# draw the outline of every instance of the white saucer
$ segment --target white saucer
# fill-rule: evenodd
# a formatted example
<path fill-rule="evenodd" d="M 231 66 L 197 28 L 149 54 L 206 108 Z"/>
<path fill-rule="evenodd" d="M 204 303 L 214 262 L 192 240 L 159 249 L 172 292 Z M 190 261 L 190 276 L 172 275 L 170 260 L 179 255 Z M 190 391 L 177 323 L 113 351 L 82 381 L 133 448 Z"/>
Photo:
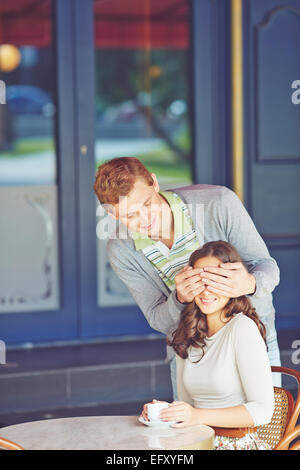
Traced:
<path fill-rule="evenodd" d="M 176 421 L 155 421 L 146 421 L 141 415 L 138 419 L 138 421 L 147 426 L 152 427 L 170 427 L 171 425 L 176 423 Z"/>

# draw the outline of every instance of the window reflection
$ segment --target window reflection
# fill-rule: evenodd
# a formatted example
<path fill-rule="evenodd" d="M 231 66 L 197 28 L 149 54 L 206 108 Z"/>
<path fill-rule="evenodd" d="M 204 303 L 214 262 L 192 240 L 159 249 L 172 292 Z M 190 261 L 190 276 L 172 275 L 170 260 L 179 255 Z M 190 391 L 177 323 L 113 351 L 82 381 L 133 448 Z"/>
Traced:
<path fill-rule="evenodd" d="M 96 70 L 96 167 L 104 160 L 120 156 L 135 156 L 141 159 L 165 186 L 191 182 L 191 136 L 188 103 L 188 1 L 162 0 L 127 1 L 121 0 L 107 1 L 95 0 L 94 5 L 95 22 Z"/>
<path fill-rule="evenodd" d="M 26 184 L 54 184 L 57 178 L 56 169 L 54 131 L 55 108 L 54 54 L 52 42 L 51 4 L 50 0 L 42 0 L 38 3 L 28 0 L 0 2 L 0 79 L 5 83 L 6 99 L 6 104 L 0 106 L 0 185 Z"/>
<path fill-rule="evenodd" d="M 140 159 L 150 171 L 156 173 L 161 189 L 168 189 L 191 184 L 191 128 L 189 118 L 189 84 L 188 69 L 189 47 L 189 0 L 94 0 L 95 61 L 96 65 L 96 124 L 95 169 L 105 160 L 122 156 L 134 156 Z M 124 305 L 134 303 L 127 290 L 111 269 L 106 254 L 106 242 L 98 239 L 98 302 L 100 306 Z"/>
<path fill-rule="evenodd" d="M 0 3 L 0 80 L 5 86 L 5 102 L 0 105 L 0 217 L 1 221 L 0 242 L 0 313 L 45 310 L 59 309 L 58 248 L 58 225 L 57 208 L 58 204 L 54 123 L 56 116 L 55 93 L 55 67 L 52 31 L 52 1 L 46 0 L 34 1 L 30 0 L 12 0 Z"/>

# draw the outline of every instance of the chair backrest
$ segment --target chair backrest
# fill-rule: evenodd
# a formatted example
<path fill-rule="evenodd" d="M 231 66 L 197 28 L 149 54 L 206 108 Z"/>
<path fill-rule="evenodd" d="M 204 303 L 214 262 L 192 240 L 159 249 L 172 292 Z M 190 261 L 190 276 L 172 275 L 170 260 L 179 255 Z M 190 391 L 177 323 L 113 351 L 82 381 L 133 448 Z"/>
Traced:
<path fill-rule="evenodd" d="M 275 402 L 274 411 L 271 422 L 265 425 L 259 426 L 257 429 L 257 431 L 259 438 L 268 443 L 268 444 L 273 450 L 282 438 L 285 432 L 287 424 L 290 418 L 294 403 L 292 395 L 286 390 L 278 387 L 274 387 L 274 396 Z"/>
<path fill-rule="evenodd" d="M 292 431 L 295 428 L 297 420 L 299 416 L 300 408 L 300 372 L 288 368 L 276 366 L 271 366 L 272 372 L 277 372 L 292 376 L 297 380 L 298 386 L 298 392 L 295 403 L 293 397 L 289 391 L 279 387 L 274 387 L 274 393 L 275 403 L 273 416 L 271 422 L 257 428 L 257 432 L 260 438 L 268 443 L 271 448 L 275 449 L 280 442 L 282 438 Z"/>
<path fill-rule="evenodd" d="M 13 450 L 24 450 L 23 447 L 16 443 L 7 439 L 0 437 L 0 449 Z"/>

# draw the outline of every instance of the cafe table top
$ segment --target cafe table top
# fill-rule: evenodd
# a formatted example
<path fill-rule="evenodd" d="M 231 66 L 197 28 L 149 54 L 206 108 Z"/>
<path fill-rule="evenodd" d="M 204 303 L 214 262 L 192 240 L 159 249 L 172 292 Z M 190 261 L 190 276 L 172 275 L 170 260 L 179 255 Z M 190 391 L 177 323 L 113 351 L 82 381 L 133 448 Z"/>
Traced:
<path fill-rule="evenodd" d="M 51 419 L 22 423 L 6 427 L 0 429 L 0 437 L 7 439 L 16 443 L 26 450 L 203 450 L 213 449 L 214 441 L 214 430 L 207 425 L 197 425 L 180 428 L 168 427 L 162 425 L 154 426 L 146 426 L 139 421 L 137 416 L 87 416 L 85 417 L 75 417 L 56 419 Z"/>

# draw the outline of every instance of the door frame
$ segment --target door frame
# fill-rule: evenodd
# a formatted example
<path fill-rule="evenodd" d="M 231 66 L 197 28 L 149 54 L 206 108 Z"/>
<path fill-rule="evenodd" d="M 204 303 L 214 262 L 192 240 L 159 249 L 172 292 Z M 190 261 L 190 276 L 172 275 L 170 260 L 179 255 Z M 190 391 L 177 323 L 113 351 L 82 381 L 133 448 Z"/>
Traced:
<path fill-rule="evenodd" d="M 93 8 L 93 0 L 86 0 L 83 5 L 82 0 L 74 0 L 74 11 L 76 40 L 76 104 L 75 113 L 77 117 L 76 146 L 76 160 L 78 184 L 77 202 L 78 200 L 80 279 L 80 338 L 87 338 L 99 335 L 104 336 L 159 334 L 149 326 L 137 305 L 116 307 L 98 307 L 97 299 L 96 219 L 95 196 L 93 190 L 95 172 L 94 153 L 95 131 L 94 113 L 95 105 L 95 76 Z M 228 78 L 225 72 L 227 68 L 227 56 L 224 52 L 228 46 L 228 30 L 225 23 L 228 18 L 226 6 L 215 1 L 205 0 L 191 0 L 190 5 L 190 33 L 191 48 L 190 87 L 190 102 L 192 118 L 193 150 L 194 159 L 192 171 L 195 184 L 202 182 L 213 184 L 229 184 L 228 162 L 229 152 L 227 136 L 227 120 L 222 112 L 218 111 L 219 107 L 226 109 L 229 103 L 225 90 Z M 223 78 L 217 83 L 210 81 L 217 65 Z M 220 35 L 215 39 L 212 30 L 214 23 Z M 219 140 L 213 137 L 216 131 L 220 136 Z"/>
<path fill-rule="evenodd" d="M 75 254 L 77 246 L 76 221 L 75 177 L 74 170 L 74 112 L 72 88 L 74 83 L 73 71 L 73 55 L 72 51 L 73 29 L 71 14 L 72 0 L 53 1 L 52 15 L 54 58 L 56 74 L 57 108 L 55 127 L 57 168 L 58 180 L 58 222 L 59 264 L 59 286 L 60 308 L 56 310 L 45 310 L 41 311 L 4 313 L 0 315 L 1 329 L 1 337 L 8 347 L 17 344 L 67 340 L 78 336 L 78 304 L 76 296 L 78 282 L 77 277 L 78 268 Z"/>

